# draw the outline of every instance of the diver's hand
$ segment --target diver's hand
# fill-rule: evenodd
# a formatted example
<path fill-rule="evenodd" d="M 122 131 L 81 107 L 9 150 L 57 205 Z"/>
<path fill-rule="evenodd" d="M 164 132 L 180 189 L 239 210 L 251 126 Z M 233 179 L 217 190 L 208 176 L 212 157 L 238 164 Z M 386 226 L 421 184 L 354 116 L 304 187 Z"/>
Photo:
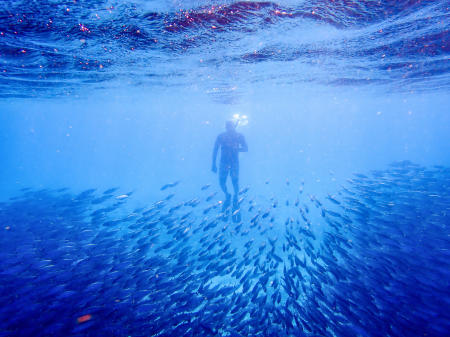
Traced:
<path fill-rule="evenodd" d="M 212 172 L 217 173 L 217 167 L 214 163 L 212 167 Z"/>

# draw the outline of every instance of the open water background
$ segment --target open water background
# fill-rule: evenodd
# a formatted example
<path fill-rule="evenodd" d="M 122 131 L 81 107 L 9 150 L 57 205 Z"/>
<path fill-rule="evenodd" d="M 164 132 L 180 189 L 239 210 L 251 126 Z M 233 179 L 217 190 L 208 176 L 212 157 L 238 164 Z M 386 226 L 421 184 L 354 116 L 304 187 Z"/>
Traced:
<path fill-rule="evenodd" d="M 197 197 L 208 206 L 199 187 L 211 183 L 210 191 L 218 191 L 215 202 L 222 199 L 216 176 L 210 171 L 212 146 L 225 121 L 237 113 L 248 116 L 249 124 L 238 128 L 246 137 L 250 152 L 241 154 L 241 186 L 251 187 L 242 209 L 243 229 L 257 213 L 261 215 L 276 199 L 283 208 L 274 211 L 273 229 L 266 235 L 267 222 L 248 229 L 250 234 L 228 233 L 240 257 L 245 243 L 252 236 L 258 243 L 279 236 L 277 250 L 284 262 L 275 268 L 279 282 L 292 253 L 281 248 L 284 235 L 291 237 L 285 218 L 300 216 L 292 207 L 297 198 L 319 212 L 310 216 L 310 228 L 317 237 L 313 247 L 326 257 L 324 232 L 328 228 L 315 201 L 339 194 L 356 172 L 369 176 L 373 171 L 388 170 L 386 181 L 375 175 L 370 185 L 387 184 L 393 189 L 390 194 L 375 195 L 380 204 L 391 202 L 392 196 L 420 190 L 424 198 L 398 199 L 404 207 L 394 212 L 382 211 L 385 221 L 376 222 L 380 214 L 354 220 L 359 231 L 384 247 L 384 242 L 365 225 L 374 220 L 376 233 L 391 233 L 386 221 L 403 228 L 402 234 L 420 229 L 420 243 L 427 242 L 436 250 L 394 237 L 398 246 L 392 254 L 399 257 L 394 265 L 408 264 L 402 254 L 414 245 L 424 262 L 448 257 L 448 182 L 450 161 L 449 70 L 449 1 L 355 1 L 351 0 L 259 2 L 245 1 L 96 1 L 0 1 L 0 187 L 2 238 L 16 247 L 3 256 L 1 282 L 13 286 L 2 294 L 7 314 L 27 304 L 15 300 L 21 293 L 13 285 L 31 284 L 30 293 L 36 292 L 35 311 L 44 310 L 49 316 L 20 330 L 26 316 L 0 323 L 0 335 L 25 335 L 29 333 L 72 334 L 106 333 L 99 321 L 107 322 L 112 316 L 97 313 L 89 326 L 76 322 L 76 317 L 96 311 L 84 303 L 65 301 L 54 307 L 66 309 L 64 323 L 57 325 L 53 309 L 48 309 L 39 295 L 50 291 L 39 287 L 40 268 L 22 277 L 11 278 L 13 268 L 48 259 L 46 242 L 33 242 L 33 253 L 20 253 L 20 245 L 30 246 L 26 235 L 35 229 L 45 239 L 46 224 L 36 225 L 36 221 L 53 216 L 66 220 L 49 240 L 57 246 L 67 239 L 83 246 L 92 239 L 79 239 L 68 229 L 74 222 L 65 210 L 48 215 L 42 205 L 59 205 L 79 194 L 76 214 L 96 211 L 96 197 L 80 192 L 95 188 L 98 193 L 116 186 L 113 198 L 126 194 L 127 202 L 116 206 L 115 213 L 101 221 L 87 220 L 80 229 L 98 230 L 107 221 L 131 213 L 141 214 L 168 194 L 161 186 L 180 180 L 167 208 Z M 401 319 L 385 313 L 377 301 L 383 294 L 372 291 L 373 283 L 362 281 L 379 312 L 377 329 L 362 319 L 356 322 L 344 309 L 339 312 L 349 320 L 343 323 L 324 314 L 330 327 L 312 314 L 308 319 L 312 328 L 300 327 L 306 335 L 376 335 L 378 329 L 386 335 L 415 335 L 403 329 L 420 315 L 429 323 L 418 322 L 420 332 L 443 336 L 450 319 L 440 308 L 448 308 L 449 276 L 444 264 L 421 273 L 414 269 L 383 274 L 378 278 L 398 281 L 421 276 L 424 284 L 440 278 L 438 289 L 411 288 L 426 297 L 413 305 L 406 294 L 398 300 Z M 299 335 L 300 323 L 289 327 L 290 315 L 307 317 L 296 309 L 260 321 L 247 323 L 253 330 L 242 331 L 229 321 L 231 313 L 213 319 L 205 312 L 191 309 L 191 328 L 179 334 L 260 335 L 257 326 L 271 325 L 275 334 Z M 114 330 L 120 335 L 168 334 L 179 325 L 160 317 L 160 325 L 149 327 L 133 320 L 133 313 L 155 314 L 134 303 L 120 309 L 128 330 Z M 264 305 L 257 301 L 245 306 L 234 297 L 232 304 L 224 302 L 224 306 L 240 312 Z M 239 281 L 207 275 L 203 284 L 240 285 Z M 81 284 L 70 285 L 54 271 L 53 285 L 62 284 L 77 290 L 77 299 L 84 297 Z M 358 263 L 369 268 L 368 260 L 351 261 L 344 256 L 340 271 L 351 271 Z M 190 214 L 191 228 L 203 225 L 204 213 Z M 193 260 L 201 246 L 195 234 L 189 243 Z M 295 301 L 306 304 L 317 290 L 304 291 Z M 328 283 L 327 299 L 342 291 L 337 283 Z M 289 308 L 290 295 L 280 285 L 281 303 Z M 70 196 L 46 194 L 67 186 Z M 147 288 L 134 279 L 132 294 Z M 407 314 L 406 306 L 421 307 L 424 312 Z M 392 162 L 402 163 L 404 171 L 390 171 Z M 347 250 L 351 257 L 365 256 L 362 251 Z M 340 234 L 350 240 L 354 233 L 340 229 Z M 53 256 L 58 271 L 63 269 L 59 256 Z M 163 243 L 174 239 L 161 229 Z M 193 324 L 207 316 L 207 327 Z M 22 206 L 10 198 L 19 196 L 25 200 Z M 20 228 L 13 238 L 7 238 L 13 228 Z M 163 211 L 153 217 L 163 223 Z M 159 254 L 149 250 L 144 260 Z M 382 248 L 376 261 L 385 261 Z M 311 269 L 316 258 L 307 255 Z M 437 174 L 431 182 L 419 180 Z M 30 216 L 16 218 L 25 209 Z M 86 288 L 98 279 L 86 279 Z M 392 296 L 396 287 L 384 288 Z M 410 216 L 411 208 L 423 215 Z M 128 224 L 119 227 L 126 236 Z M 241 287 L 233 291 L 246 297 Z M 399 188 L 388 183 L 403 181 Z M 179 213 L 173 223 L 183 222 Z M 166 288 L 166 295 L 179 292 Z M 225 322 L 218 328 L 211 321 Z M 121 280 L 111 285 L 122 288 Z M 89 263 L 85 271 L 96 270 Z M 136 244 L 129 238 L 128 249 Z M 68 272 L 76 279 L 76 269 Z M 275 312 L 273 306 L 263 312 Z M 204 267 L 199 261 L 197 271 Z M 365 181 L 350 182 L 363 185 Z"/>

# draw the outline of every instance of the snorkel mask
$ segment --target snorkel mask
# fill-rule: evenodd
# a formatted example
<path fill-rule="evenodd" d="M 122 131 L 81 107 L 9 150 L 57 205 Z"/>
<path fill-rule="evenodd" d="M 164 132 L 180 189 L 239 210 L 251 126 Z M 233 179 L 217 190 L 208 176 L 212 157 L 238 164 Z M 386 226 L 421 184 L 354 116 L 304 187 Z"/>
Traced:
<path fill-rule="evenodd" d="M 246 115 L 242 115 L 238 113 L 237 113 L 233 115 L 231 120 L 235 123 L 236 128 L 239 126 L 246 126 L 248 123 L 248 118 Z"/>

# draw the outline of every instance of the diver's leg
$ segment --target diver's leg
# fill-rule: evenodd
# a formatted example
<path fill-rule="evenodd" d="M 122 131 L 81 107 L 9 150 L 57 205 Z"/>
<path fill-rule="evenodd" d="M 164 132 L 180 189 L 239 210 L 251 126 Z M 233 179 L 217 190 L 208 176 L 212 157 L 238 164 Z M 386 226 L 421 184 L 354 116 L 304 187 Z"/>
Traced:
<path fill-rule="evenodd" d="M 232 210 L 233 210 L 232 217 L 233 223 L 237 223 L 241 222 L 241 216 L 239 204 L 238 200 L 239 190 L 239 172 L 238 167 L 232 167 L 230 171 L 231 178 L 234 191 L 233 202 Z"/>
<path fill-rule="evenodd" d="M 221 188 L 225 195 L 226 199 L 223 205 L 223 207 L 224 209 L 228 207 L 230 203 L 230 201 L 231 195 L 228 193 L 226 183 L 227 178 L 229 170 L 229 167 L 228 167 L 224 165 L 220 167 L 219 176 L 219 180 Z"/>
<path fill-rule="evenodd" d="M 222 166 L 221 166 L 219 170 L 219 180 L 220 186 L 225 195 L 227 196 L 228 194 L 226 183 L 227 178 L 228 174 L 228 170 L 226 167 Z"/>
<path fill-rule="evenodd" d="M 239 191 L 239 167 L 236 166 L 231 168 L 230 173 L 231 178 L 234 191 L 233 202 L 233 207 L 237 208 L 237 204 Z"/>

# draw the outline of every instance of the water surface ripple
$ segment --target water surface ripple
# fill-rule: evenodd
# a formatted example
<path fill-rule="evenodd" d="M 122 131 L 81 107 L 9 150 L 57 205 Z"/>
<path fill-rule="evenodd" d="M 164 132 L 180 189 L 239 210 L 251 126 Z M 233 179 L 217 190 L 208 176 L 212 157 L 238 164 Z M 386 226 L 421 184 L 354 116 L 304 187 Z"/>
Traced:
<path fill-rule="evenodd" d="M 449 6 L 446 0 L 432 1 L 408 0 L 396 1 L 356 1 L 352 0 L 283 2 L 227 1 L 206 5 L 198 2 L 183 2 L 181 7 L 152 5 L 144 1 L 48 1 L 0 1 L 0 96 L 5 97 L 22 97 L 70 94 L 84 87 L 89 89 L 120 86 L 190 86 L 200 84 L 203 89 L 219 96 L 233 90 L 260 82 L 282 84 L 303 82 L 337 86 L 380 85 L 387 90 L 416 90 L 427 91 L 449 88 Z"/>

